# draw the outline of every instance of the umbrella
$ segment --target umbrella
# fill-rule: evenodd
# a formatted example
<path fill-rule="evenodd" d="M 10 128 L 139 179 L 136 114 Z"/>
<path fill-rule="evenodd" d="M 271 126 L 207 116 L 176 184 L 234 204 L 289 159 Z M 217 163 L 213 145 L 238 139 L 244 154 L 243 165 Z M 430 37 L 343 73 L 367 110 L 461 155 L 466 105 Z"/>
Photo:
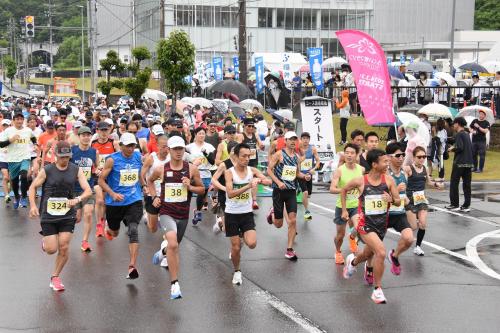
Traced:
<path fill-rule="evenodd" d="M 448 107 L 442 104 L 436 103 L 430 103 L 421 108 L 417 113 L 418 114 L 424 114 L 431 118 L 433 118 L 437 120 L 439 118 L 453 118 L 453 116 L 451 112 Z"/>
<path fill-rule="evenodd" d="M 275 119 L 281 122 L 281 123 L 285 123 L 289 121 L 291 119 L 293 119 L 293 114 L 290 110 L 289 112 L 284 112 L 280 110 L 270 109 L 265 110 Z M 284 117 L 283 115 L 284 113 Z"/>
<path fill-rule="evenodd" d="M 253 66 L 249 68 L 248 71 L 253 72 L 255 72 L 255 66 Z M 271 71 L 268 67 L 264 65 L 264 71 L 269 71 L 269 72 Z"/>
<path fill-rule="evenodd" d="M 227 93 L 231 93 L 237 95 L 241 100 L 249 96 L 252 96 L 252 94 L 248 87 L 244 84 L 238 81 L 234 80 L 222 80 L 224 81 L 219 81 L 210 87 L 209 90 L 213 92 Z"/>
<path fill-rule="evenodd" d="M 207 108 L 211 108 L 213 106 L 211 101 L 207 99 L 200 97 L 195 97 L 197 98 L 192 98 L 193 102 L 196 104 L 200 105 L 202 107 Z"/>
<path fill-rule="evenodd" d="M 322 66 L 323 69 L 326 70 L 338 68 L 340 68 L 342 64 L 347 64 L 347 61 L 344 59 L 340 57 L 332 57 L 324 60 Z"/>
<path fill-rule="evenodd" d="M 425 62 L 416 62 L 409 64 L 407 68 L 408 70 L 416 73 L 417 72 L 426 72 L 431 73 L 433 72 L 433 68 L 432 64 Z"/>
<path fill-rule="evenodd" d="M 441 79 L 445 81 L 451 86 L 457 86 L 457 82 L 454 77 L 453 78 L 450 74 L 443 72 L 437 72 L 434 74 L 435 78 Z"/>
<path fill-rule="evenodd" d="M 263 78 L 268 86 L 271 79 L 275 81 L 277 84 L 279 89 L 283 89 L 283 86 L 279 77 L 279 74 L 277 77 L 275 73 L 269 73 Z"/>
<path fill-rule="evenodd" d="M 392 66 L 388 66 L 388 70 L 391 77 L 397 78 L 400 79 L 404 79 L 404 77 L 402 73 L 400 72 L 398 68 Z"/>
<path fill-rule="evenodd" d="M 142 96 L 145 98 L 149 98 L 155 100 L 159 100 L 163 101 L 168 99 L 167 95 L 164 92 L 157 90 L 147 88 L 143 94 Z"/>
<path fill-rule="evenodd" d="M 472 71 L 486 73 L 489 71 L 484 67 L 474 62 L 470 62 L 472 63 L 467 63 L 460 66 L 459 67 L 460 69 L 468 71 Z"/>
<path fill-rule="evenodd" d="M 482 63 L 482 67 L 483 66 L 487 69 L 488 73 L 495 73 L 498 71 L 500 71 L 500 62 L 496 61 L 490 61 Z"/>
<path fill-rule="evenodd" d="M 299 68 L 299 72 L 310 72 L 310 66 L 308 65 L 304 65 Z"/>
<path fill-rule="evenodd" d="M 495 120 L 493 112 L 491 109 L 483 106 L 477 105 L 472 105 L 462 108 L 458 114 L 458 116 L 462 117 L 471 116 L 477 118 L 479 117 L 479 112 L 480 110 L 485 112 L 486 114 L 486 119 L 490 124 L 491 125 L 495 123 Z"/>
<path fill-rule="evenodd" d="M 225 114 L 228 112 L 228 105 L 226 100 L 220 99 L 213 99 L 212 102 L 214 109 Z"/>
<path fill-rule="evenodd" d="M 292 120 L 293 118 L 293 114 L 291 110 L 287 109 L 280 109 L 275 112 L 274 111 L 274 115 L 276 115 L 288 120 Z"/>
<path fill-rule="evenodd" d="M 256 77 L 255 73 L 251 73 L 250 75 L 249 73 L 248 80 L 253 81 L 257 80 L 256 79 Z"/>
<path fill-rule="evenodd" d="M 252 99 L 247 99 L 240 102 L 240 106 L 246 109 L 253 109 L 254 107 L 258 107 L 260 111 L 264 110 L 262 105 L 259 101 Z"/>
<path fill-rule="evenodd" d="M 420 124 L 419 125 L 417 132 L 417 136 L 418 135 L 423 138 L 427 145 L 430 141 L 430 135 L 428 129 L 421 119 L 419 119 L 416 115 L 406 112 L 400 112 L 402 113 L 397 113 L 397 117 L 400 124 L 404 126 L 405 126 L 412 122 Z"/>
<path fill-rule="evenodd" d="M 415 104 L 408 104 L 399 109 L 400 112 L 409 112 L 414 114 L 423 107 L 423 105 L 417 104 L 413 103 Z"/>
<path fill-rule="evenodd" d="M 245 110 L 238 104 L 232 101 L 229 101 L 228 103 L 228 107 L 236 117 L 240 118 L 244 117 L 245 113 Z"/>
<path fill-rule="evenodd" d="M 224 93 L 223 96 L 226 99 L 228 99 L 236 103 L 239 103 L 240 101 L 240 99 L 235 94 L 229 93 Z"/>

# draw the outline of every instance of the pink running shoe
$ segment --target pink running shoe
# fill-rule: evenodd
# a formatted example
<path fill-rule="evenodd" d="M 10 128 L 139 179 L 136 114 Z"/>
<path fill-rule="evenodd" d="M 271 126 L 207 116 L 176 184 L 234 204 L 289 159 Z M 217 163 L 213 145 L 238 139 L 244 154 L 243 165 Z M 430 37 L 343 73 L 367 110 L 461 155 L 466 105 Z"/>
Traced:
<path fill-rule="evenodd" d="M 49 287 L 53 289 L 55 291 L 61 291 L 65 290 L 65 288 L 61 281 L 60 277 L 56 276 L 52 276 L 54 277 L 51 277 L 51 281 Z"/>
<path fill-rule="evenodd" d="M 368 267 L 366 262 L 365 261 L 364 272 L 364 278 L 366 283 L 371 286 L 372 284 L 373 286 L 374 280 L 373 271 L 369 272 L 367 268 Z"/>
<path fill-rule="evenodd" d="M 391 265 L 391 270 L 390 268 L 391 273 L 392 273 L 397 276 L 400 275 L 401 271 L 401 267 L 399 263 L 397 258 L 393 257 L 394 249 L 388 253 L 388 254 L 387 258 Z"/>

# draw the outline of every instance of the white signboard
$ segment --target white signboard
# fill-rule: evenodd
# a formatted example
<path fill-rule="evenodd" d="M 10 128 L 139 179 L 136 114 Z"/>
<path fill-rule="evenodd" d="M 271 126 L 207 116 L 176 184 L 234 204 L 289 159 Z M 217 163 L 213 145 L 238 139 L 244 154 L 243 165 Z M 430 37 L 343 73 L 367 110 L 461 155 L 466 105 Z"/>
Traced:
<path fill-rule="evenodd" d="M 335 143 L 333 124 L 332 118 L 331 101 L 323 98 L 308 98 L 301 101 L 301 114 L 303 129 L 304 132 L 308 132 L 310 135 L 310 143 L 317 147 L 321 160 L 329 160 L 334 158 L 336 152 Z"/>
<path fill-rule="evenodd" d="M 291 89 L 292 85 L 293 74 L 292 71 L 290 61 L 290 54 L 286 53 L 282 53 L 283 73 L 283 80 L 285 84 L 285 86 L 289 89 Z"/>

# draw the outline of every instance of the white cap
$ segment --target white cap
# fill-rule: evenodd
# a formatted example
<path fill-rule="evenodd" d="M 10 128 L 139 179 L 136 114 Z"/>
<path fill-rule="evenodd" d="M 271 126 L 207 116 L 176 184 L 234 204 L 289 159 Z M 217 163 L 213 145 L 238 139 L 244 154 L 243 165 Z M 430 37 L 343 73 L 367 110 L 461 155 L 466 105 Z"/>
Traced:
<path fill-rule="evenodd" d="M 71 108 L 73 117 L 77 118 L 80 114 L 80 112 L 78 108 L 73 106 Z"/>
<path fill-rule="evenodd" d="M 9 125 L 10 127 L 11 123 L 11 120 L 9 119 L 3 119 L 1 123 L 3 125 Z"/>
<path fill-rule="evenodd" d="M 57 108 L 52 106 L 49 108 L 50 113 L 51 112 L 57 111 Z"/>
<path fill-rule="evenodd" d="M 161 125 L 157 124 L 152 127 L 152 131 L 154 135 L 161 135 L 165 134 L 165 133 Z"/>
<path fill-rule="evenodd" d="M 81 121 L 75 121 L 73 125 L 74 128 L 79 128 L 83 126 L 81 125 L 83 125 Z"/>
<path fill-rule="evenodd" d="M 46 115 L 42 117 L 43 122 L 45 123 L 50 120 L 51 120 L 51 117 Z"/>
<path fill-rule="evenodd" d="M 296 133 L 292 131 L 288 131 L 290 132 L 287 132 L 284 136 L 285 139 L 289 139 L 294 137 L 296 138 L 298 137 Z"/>
<path fill-rule="evenodd" d="M 131 133 L 125 133 L 121 135 L 120 140 L 120 144 L 127 145 L 133 144 L 137 144 L 136 137 Z"/>
<path fill-rule="evenodd" d="M 115 125 L 114 124 L 112 120 L 108 118 L 107 118 L 103 121 L 105 122 L 111 126 Z"/>
<path fill-rule="evenodd" d="M 41 109 L 39 112 L 39 116 L 42 117 L 47 116 L 48 114 L 47 110 L 45 109 Z"/>
<path fill-rule="evenodd" d="M 176 135 L 168 139 L 168 147 L 171 148 L 176 148 L 181 147 L 185 148 L 185 143 L 183 138 L 179 136 Z"/>

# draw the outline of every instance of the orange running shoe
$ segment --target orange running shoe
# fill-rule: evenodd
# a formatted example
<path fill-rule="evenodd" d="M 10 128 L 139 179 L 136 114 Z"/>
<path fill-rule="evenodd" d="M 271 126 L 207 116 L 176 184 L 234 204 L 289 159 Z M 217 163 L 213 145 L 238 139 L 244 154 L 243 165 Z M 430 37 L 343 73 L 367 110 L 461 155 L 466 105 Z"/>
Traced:
<path fill-rule="evenodd" d="M 86 240 L 82 241 L 81 245 L 81 249 L 83 252 L 87 252 L 87 253 L 92 251 L 91 247 L 89 245 L 88 241 L 84 241 Z"/>
<path fill-rule="evenodd" d="M 100 223 L 97 223 L 96 228 L 96 235 L 95 233 L 96 238 L 101 237 L 105 236 L 104 235 L 104 224 L 102 222 L 98 222 Z"/>
<path fill-rule="evenodd" d="M 344 264 L 344 260 L 343 256 L 341 252 L 336 252 L 335 255 L 335 263 L 339 265 L 343 265 Z"/>
<path fill-rule="evenodd" d="M 110 241 L 113 240 L 114 236 L 110 233 L 109 234 L 109 230 L 107 228 L 104 233 L 106 239 Z"/>
<path fill-rule="evenodd" d="M 349 236 L 349 241 L 350 249 L 352 253 L 356 253 L 358 249 L 358 248 L 357 244 L 356 239 L 351 238 L 351 236 Z"/>

